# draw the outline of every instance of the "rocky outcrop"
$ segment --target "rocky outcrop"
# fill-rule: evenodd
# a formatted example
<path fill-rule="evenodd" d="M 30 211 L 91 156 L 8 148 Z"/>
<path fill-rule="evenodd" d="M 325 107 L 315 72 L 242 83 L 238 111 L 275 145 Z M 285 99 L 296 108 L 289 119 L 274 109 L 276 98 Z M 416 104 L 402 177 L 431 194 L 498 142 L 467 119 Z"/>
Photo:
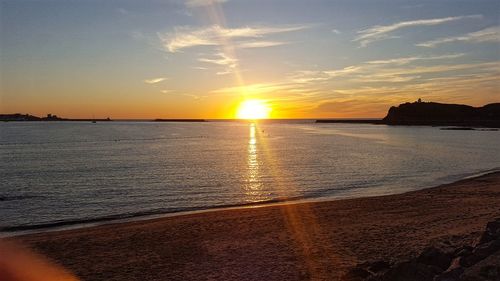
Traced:
<path fill-rule="evenodd" d="M 47 116 L 45 117 L 38 117 L 33 115 L 16 113 L 17 114 L 0 114 L 0 121 L 8 122 L 11 121 L 86 121 L 84 122 L 90 121 L 94 122 L 99 121 L 112 121 L 109 117 L 104 119 L 94 119 L 96 118 L 88 119 L 77 119 L 61 118 L 56 115 L 51 114 L 47 114 Z"/>
<path fill-rule="evenodd" d="M 346 281 L 462 281 L 500 281 L 500 217 L 494 221 L 488 223 L 485 230 L 474 245 L 460 247 L 460 248 L 445 251 L 434 247 L 428 247 L 419 255 L 415 258 L 406 261 L 395 263 L 389 263 L 384 261 L 366 262 L 358 265 L 347 272 L 341 280 Z"/>
<path fill-rule="evenodd" d="M 500 103 L 494 103 L 486 105 L 482 107 L 474 107 L 466 105 L 452 104 L 446 104 L 431 102 L 426 102 L 416 101 L 418 102 L 400 104 L 399 106 L 390 108 L 387 115 L 383 120 L 383 123 L 391 125 L 424 125 L 447 126 L 470 126 L 489 127 L 500 128 Z"/>
<path fill-rule="evenodd" d="M 0 114 L 0 121 L 40 121 L 41 119 L 40 117 L 34 116 L 33 115 L 16 113 L 17 114 Z"/>
<path fill-rule="evenodd" d="M 0 114 L 0 121 L 61 121 L 66 120 L 68 119 L 61 118 L 56 115 L 49 114 L 48 113 L 46 117 L 38 117 L 33 115 L 16 113 L 17 114 Z"/>

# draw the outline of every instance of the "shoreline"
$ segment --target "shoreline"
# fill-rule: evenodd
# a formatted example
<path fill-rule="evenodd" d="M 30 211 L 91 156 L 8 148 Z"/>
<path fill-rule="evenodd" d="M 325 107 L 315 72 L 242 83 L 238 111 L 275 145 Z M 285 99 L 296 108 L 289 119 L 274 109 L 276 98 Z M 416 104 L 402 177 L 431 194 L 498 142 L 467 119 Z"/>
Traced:
<path fill-rule="evenodd" d="M 241 208 L 184 215 L 77 229 L 26 235 L 2 239 L 24 244 L 55 261 L 77 274 L 83 280 L 263 280 L 336 280 L 351 267 L 366 261 L 383 260 L 395 262 L 414 257 L 429 245 L 455 248 L 471 244 L 478 238 L 486 223 L 500 216 L 500 171 L 443 185 L 400 194 L 330 201 L 285 204 L 254 208 Z"/>
<path fill-rule="evenodd" d="M 395 195 L 435 188 L 445 185 L 452 184 L 463 180 L 472 179 L 486 175 L 500 172 L 500 168 L 494 168 L 483 171 L 447 177 L 449 180 L 439 183 L 439 179 L 430 187 L 424 187 L 403 192 L 389 193 L 362 196 L 348 195 L 344 195 L 317 197 L 302 197 L 279 199 L 275 199 L 259 202 L 252 202 L 245 204 L 232 204 L 209 207 L 167 212 L 162 211 L 139 214 L 126 214 L 107 217 L 103 217 L 70 221 L 62 221 L 36 225 L 8 227 L 0 228 L 0 239 L 25 235 L 63 231 L 96 227 L 106 225 L 124 224 L 134 222 L 138 222 L 173 217 L 212 212 L 253 208 L 260 208 L 290 204 L 299 204 L 345 200 L 361 198 L 368 198 Z"/>
<path fill-rule="evenodd" d="M 197 208 L 189 210 L 183 210 L 168 212 L 153 212 L 145 214 L 132 214 L 118 215 L 110 217 L 104 217 L 84 220 L 66 221 L 29 226 L 20 226 L 8 227 L 0 229 L 0 239 L 25 235 L 53 232 L 86 228 L 112 224 L 119 224 L 152 220 L 164 218 L 182 216 L 201 213 L 214 212 L 252 208 L 259 208 L 291 204 L 299 204 L 321 202 L 325 202 L 363 198 L 367 198 L 403 194 L 416 191 L 434 188 L 444 185 L 452 184 L 463 180 L 472 179 L 486 175 L 500 172 L 500 168 L 493 168 L 484 171 L 447 177 L 445 177 L 450 179 L 440 183 L 438 179 L 431 187 L 424 187 L 403 192 L 389 193 L 361 196 L 349 195 L 345 195 L 318 197 L 303 197 L 280 199 L 276 199 L 259 202 L 253 202 L 245 204 L 233 204 L 209 207 L 205 208 Z"/>

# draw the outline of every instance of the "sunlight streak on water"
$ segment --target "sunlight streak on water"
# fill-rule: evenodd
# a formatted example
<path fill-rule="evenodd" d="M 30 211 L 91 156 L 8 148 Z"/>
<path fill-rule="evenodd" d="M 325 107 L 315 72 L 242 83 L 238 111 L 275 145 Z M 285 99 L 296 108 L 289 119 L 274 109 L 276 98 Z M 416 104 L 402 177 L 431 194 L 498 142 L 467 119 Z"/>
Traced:
<path fill-rule="evenodd" d="M 259 163 L 257 147 L 256 124 L 252 122 L 249 126 L 248 156 L 247 161 L 247 183 L 245 188 L 245 192 L 247 197 L 247 202 L 252 202 L 263 201 L 269 199 L 262 191 L 263 186 L 261 181 L 259 178 Z"/>
<path fill-rule="evenodd" d="M 326 272 L 322 269 L 337 265 L 335 253 L 337 249 L 333 248 L 326 248 L 322 245 L 312 252 L 312 242 L 318 237 L 324 237 L 325 234 L 316 217 L 315 213 L 305 204 L 303 208 L 297 209 L 295 204 L 281 206 L 281 213 L 285 227 L 292 237 L 294 243 L 299 250 L 297 256 L 305 262 L 307 273 L 311 280 L 328 280 Z M 278 195 L 281 198 L 292 198 L 297 196 L 296 190 L 300 188 L 297 182 L 285 167 L 286 159 L 277 156 L 266 138 L 262 138 L 262 156 L 265 158 L 263 162 L 268 163 L 271 175 L 274 179 L 272 187 L 273 193 Z M 254 123 L 250 128 L 250 143 L 257 138 L 252 138 L 256 132 Z"/>
<path fill-rule="evenodd" d="M 27 226 L 65 222 L 79 222 L 165 213 L 258 202 L 302 198 L 338 198 L 368 196 L 403 192 L 454 181 L 466 176 L 500 167 L 499 131 L 452 131 L 431 127 L 398 127 L 370 125 L 289 123 L 278 124 L 266 123 L 215 122 L 195 123 L 113 122 L 96 124 L 76 122 L 8 122 L 0 125 L 0 227 Z"/>

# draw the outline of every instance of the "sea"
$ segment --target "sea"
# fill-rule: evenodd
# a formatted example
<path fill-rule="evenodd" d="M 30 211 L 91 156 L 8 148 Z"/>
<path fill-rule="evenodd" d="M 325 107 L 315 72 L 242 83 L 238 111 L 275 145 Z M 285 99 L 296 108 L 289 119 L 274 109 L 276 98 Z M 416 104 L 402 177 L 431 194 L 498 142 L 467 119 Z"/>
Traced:
<path fill-rule="evenodd" d="M 310 120 L 292 120 L 277 122 L 77 122 L 0 122 L 0 234 L 6 236 L 32 231 L 43 231 L 65 227 L 78 227 L 122 220 L 138 220 L 151 217 L 228 207 L 249 206 L 291 201 L 330 200 L 392 194 L 427 188 L 483 173 L 500 170 L 500 131 L 482 130 L 443 130 L 439 127 L 421 126 L 395 126 L 360 124 L 318 124 Z"/>

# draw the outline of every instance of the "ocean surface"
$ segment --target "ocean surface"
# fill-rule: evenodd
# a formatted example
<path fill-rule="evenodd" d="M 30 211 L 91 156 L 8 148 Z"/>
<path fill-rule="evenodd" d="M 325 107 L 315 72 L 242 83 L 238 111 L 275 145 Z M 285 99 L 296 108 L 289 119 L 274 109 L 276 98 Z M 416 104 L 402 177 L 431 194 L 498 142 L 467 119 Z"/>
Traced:
<path fill-rule="evenodd" d="M 278 123 L 209 122 L 203 123 L 107 122 L 9 122 L 0 124 L 0 231 L 6 232 L 45 227 L 95 222 L 157 214 L 287 200 L 357 197 L 399 193 L 450 182 L 475 174 L 500 169 L 500 131 L 471 131 L 441 130 L 436 127 L 416 127 L 352 124 L 315 124 L 309 121 Z"/>

